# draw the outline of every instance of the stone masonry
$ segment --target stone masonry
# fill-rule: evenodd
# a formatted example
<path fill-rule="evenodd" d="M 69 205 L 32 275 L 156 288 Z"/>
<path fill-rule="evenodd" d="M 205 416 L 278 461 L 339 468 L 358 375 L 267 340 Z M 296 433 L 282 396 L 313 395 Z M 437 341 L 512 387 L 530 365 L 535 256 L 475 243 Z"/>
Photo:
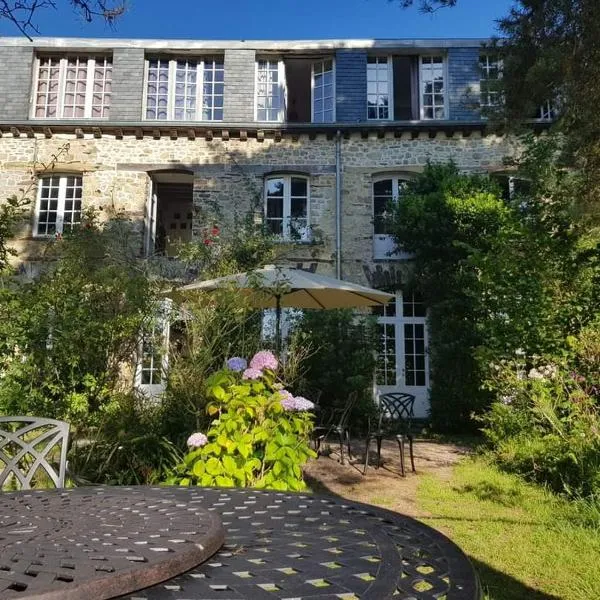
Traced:
<path fill-rule="evenodd" d="M 310 179 L 309 220 L 315 231 L 315 240 L 310 244 L 295 244 L 286 256 L 290 262 L 307 266 L 316 262 L 320 273 L 333 275 L 335 271 L 335 137 L 323 135 L 285 135 L 277 142 L 274 138 L 256 139 L 179 139 L 126 136 L 121 139 L 106 134 L 99 138 L 86 134 L 82 139 L 67 133 L 47 137 L 40 135 L 0 138 L 0 198 L 26 193 L 34 203 L 37 190 L 35 179 L 46 166 L 54 162 L 54 172 L 62 174 L 81 173 L 83 178 L 83 206 L 96 208 L 106 215 L 112 210 L 122 211 L 132 220 L 140 234 L 140 251 L 152 172 L 172 169 L 192 173 L 194 181 L 194 203 L 199 210 L 215 202 L 220 208 L 224 235 L 235 213 L 243 214 L 254 208 L 259 216 L 262 211 L 264 178 L 267 174 L 292 172 L 307 175 Z M 514 153 L 514 144 L 506 138 L 474 132 L 468 138 L 457 132 L 451 138 L 440 132 L 434 138 L 424 132 L 415 139 L 408 132 L 399 136 L 370 134 L 366 137 L 358 133 L 342 137 L 342 273 L 344 278 L 365 284 L 380 285 L 391 277 L 392 282 L 401 277 L 402 267 L 398 261 L 374 261 L 372 246 L 372 177 L 384 174 L 409 175 L 422 169 L 427 161 L 445 162 L 451 159 L 464 171 L 491 171 L 501 169 L 503 157 Z M 23 261 L 37 261 L 41 245 L 34 239 L 30 225 L 19 232 L 17 243 Z M 194 229 L 197 233 L 204 224 L 195 221 Z"/>

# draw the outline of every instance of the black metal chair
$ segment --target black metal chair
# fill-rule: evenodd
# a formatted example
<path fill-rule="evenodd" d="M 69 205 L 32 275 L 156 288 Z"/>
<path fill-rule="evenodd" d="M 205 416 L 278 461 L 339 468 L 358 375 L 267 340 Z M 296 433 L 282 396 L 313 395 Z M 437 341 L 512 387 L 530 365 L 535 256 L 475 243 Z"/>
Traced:
<path fill-rule="evenodd" d="M 330 412 L 328 416 L 323 419 L 322 422 L 313 429 L 312 438 L 315 444 L 315 450 L 318 458 L 320 454 L 321 445 L 331 434 L 336 434 L 338 438 L 340 449 L 340 460 L 341 464 L 345 464 L 344 453 L 344 443 L 346 444 L 348 456 L 351 459 L 351 454 L 349 428 L 351 414 L 358 398 L 357 392 L 351 392 L 344 406 Z"/>
<path fill-rule="evenodd" d="M 372 439 L 377 442 L 377 468 L 379 468 L 381 460 L 381 445 L 383 439 L 392 437 L 396 439 L 399 447 L 400 456 L 401 476 L 405 477 L 405 455 L 404 448 L 406 438 L 409 442 L 409 449 L 412 471 L 416 473 L 414 462 L 412 424 L 415 396 L 405 393 L 389 393 L 380 395 L 379 413 L 376 426 L 373 430 L 369 424 L 369 432 L 366 439 L 365 462 L 363 474 L 366 474 L 369 460 L 369 450 Z"/>
<path fill-rule="evenodd" d="M 30 489 L 34 483 L 34 479 L 41 480 L 45 483 L 50 482 L 57 488 L 63 488 L 65 483 L 67 447 L 69 431 L 69 423 L 57 420 L 25 416 L 0 417 L 0 491 L 5 484 L 13 482 L 21 489 Z"/>

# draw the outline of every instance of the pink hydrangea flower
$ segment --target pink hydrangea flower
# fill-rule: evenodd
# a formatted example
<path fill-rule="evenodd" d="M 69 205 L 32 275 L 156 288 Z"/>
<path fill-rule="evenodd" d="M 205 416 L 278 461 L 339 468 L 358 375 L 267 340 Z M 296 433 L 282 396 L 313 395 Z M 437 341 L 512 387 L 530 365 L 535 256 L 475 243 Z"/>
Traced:
<path fill-rule="evenodd" d="M 260 378 L 262 375 L 262 371 L 258 369 L 250 367 L 250 368 L 245 369 L 242 375 L 242 378 L 245 379 L 254 380 Z"/>
<path fill-rule="evenodd" d="M 258 351 L 250 361 L 250 368 L 261 370 L 268 369 L 273 371 L 277 369 L 278 365 L 278 361 L 272 352 L 268 351 Z"/>
<path fill-rule="evenodd" d="M 281 401 L 281 404 L 284 409 L 288 411 L 295 411 L 300 412 L 312 410 L 314 408 L 314 404 L 312 402 L 301 396 L 295 397 L 287 391 Z"/>
<path fill-rule="evenodd" d="M 194 448 L 198 448 L 202 447 L 208 443 L 208 439 L 206 435 L 200 432 L 196 432 L 191 435 L 190 436 L 187 441 L 187 446 Z"/>

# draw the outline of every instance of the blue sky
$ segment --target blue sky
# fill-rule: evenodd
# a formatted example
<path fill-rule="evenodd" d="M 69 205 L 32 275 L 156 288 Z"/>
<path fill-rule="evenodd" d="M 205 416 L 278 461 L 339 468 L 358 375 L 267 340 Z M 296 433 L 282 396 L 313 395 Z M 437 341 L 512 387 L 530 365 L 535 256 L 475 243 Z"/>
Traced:
<path fill-rule="evenodd" d="M 220 0 L 128 0 L 129 11 L 112 30 L 101 22 L 87 24 L 73 15 L 68 0 L 56 0 L 59 9 L 41 11 L 37 22 L 41 35 L 52 36 L 143 38 L 242 39 L 397 38 L 474 37 L 487 37 L 496 34 L 495 19 L 505 15 L 514 2 L 510 0 L 458 0 L 457 8 L 438 10 L 434 15 L 423 15 L 415 8 L 404 10 L 389 0 Z M 14 27 L 5 21 L 0 21 L 0 35 L 19 35 Z"/>

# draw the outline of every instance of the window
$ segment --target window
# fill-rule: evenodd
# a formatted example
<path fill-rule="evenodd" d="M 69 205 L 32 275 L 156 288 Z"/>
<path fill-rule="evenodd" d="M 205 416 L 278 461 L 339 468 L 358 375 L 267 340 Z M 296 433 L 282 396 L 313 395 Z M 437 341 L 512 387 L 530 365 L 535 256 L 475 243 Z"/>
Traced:
<path fill-rule="evenodd" d="M 310 241 L 310 231 L 308 217 L 309 193 L 309 183 L 306 177 L 289 175 L 285 176 L 270 177 L 266 180 L 265 191 L 265 219 L 267 231 L 271 234 L 287 240 Z"/>
<path fill-rule="evenodd" d="M 259 60 L 256 64 L 256 121 L 283 121 L 284 109 L 284 100 L 285 80 L 283 63 L 277 60 Z"/>
<path fill-rule="evenodd" d="M 35 82 L 34 118 L 109 118 L 112 87 L 112 57 L 71 56 L 67 57 L 48 57 L 38 57 L 36 84 Z"/>
<path fill-rule="evenodd" d="M 537 112 L 536 118 L 543 120 L 551 120 L 555 119 L 557 115 L 557 111 L 556 107 L 552 101 L 547 100 L 540 106 Z"/>
<path fill-rule="evenodd" d="M 406 391 L 425 398 L 429 379 L 427 347 L 426 307 L 421 296 L 415 293 L 398 293 L 395 298 L 382 307 L 374 309 L 377 319 L 379 331 L 379 345 L 377 354 L 376 383 L 380 391 Z"/>
<path fill-rule="evenodd" d="M 74 225 L 81 222 L 82 176 L 54 176 L 44 177 L 39 180 L 34 229 L 34 236 L 45 236 L 63 233 L 64 229 L 72 229 Z"/>
<path fill-rule="evenodd" d="M 318 123 L 333 122 L 335 119 L 335 100 L 334 69 L 333 60 L 327 59 L 313 63 L 313 122 Z"/>
<path fill-rule="evenodd" d="M 446 119 L 445 96 L 445 65 L 443 56 L 422 56 L 420 60 L 421 111 L 421 119 Z"/>
<path fill-rule="evenodd" d="M 391 60 L 389 62 L 387 57 L 368 57 L 367 64 L 367 119 L 384 120 L 390 119 L 393 112 L 391 105 L 391 87 L 392 79 L 390 70 Z"/>
<path fill-rule="evenodd" d="M 391 222 L 390 205 L 397 202 L 402 195 L 407 185 L 407 179 L 396 176 L 390 177 L 377 178 L 373 183 L 373 255 L 375 259 L 392 260 L 390 259 L 408 258 L 412 255 L 398 251 L 396 243 L 391 233 Z"/>
<path fill-rule="evenodd" d="M 482 54 L 480 57 L 480 106 L 484 109 L 492 109 L 502 104 L 499 86 L 499 82 L 502 76 L 502 63 L 497 54 Z"/>
<path fill-rule="evenodd" d="M 161 301 L 157 308 L 154 320 L 150 326 L 142 333 L 135 377 L 135 387 L 146 395 L 155 396 L 165 391 L 168 363 L 168 358 L 170 327 L 170 321 L 172 309 L 170 300 Z"/>
<path fill-rule="evenodd" d="M 200 60 L 151 58 L 147 62 L 147 79 L 145 109 L 145 118 L 149 120 L 200 121 L 223 121 L 224 81 L 224 64 L 222 59 L 214 59 L 208 58 Z"/>

